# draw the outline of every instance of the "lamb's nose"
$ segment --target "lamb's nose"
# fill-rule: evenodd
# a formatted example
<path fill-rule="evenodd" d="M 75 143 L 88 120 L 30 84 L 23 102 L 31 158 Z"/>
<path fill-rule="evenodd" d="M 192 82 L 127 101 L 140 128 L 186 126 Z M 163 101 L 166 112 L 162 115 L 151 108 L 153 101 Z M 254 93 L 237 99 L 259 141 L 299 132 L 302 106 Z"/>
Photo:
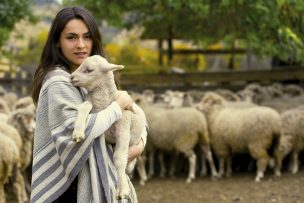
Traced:
<path fill-rule="evenodd" d="M 73 80 L 73 76 L 71 74 L 70 79 Z"/>

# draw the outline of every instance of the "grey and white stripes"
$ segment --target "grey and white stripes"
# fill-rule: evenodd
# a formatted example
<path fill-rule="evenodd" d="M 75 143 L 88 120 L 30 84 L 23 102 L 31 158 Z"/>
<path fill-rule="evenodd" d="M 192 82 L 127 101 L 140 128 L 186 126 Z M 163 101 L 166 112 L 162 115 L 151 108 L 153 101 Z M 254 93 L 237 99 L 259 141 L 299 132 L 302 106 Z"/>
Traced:
<path fill-rule="evenodd" d="M 72 142 L 71 135 L 77 114 L 77 106 L 83 102 L 82 92 L 70 84 L 70 75 L 62 69 L 58 68 L 48 74 L 43 84 L 40 94 L 37 108 L 36 127 L 34 140 L 33 163 L 31 202 L 51 202 L 57 199 L 69 186 L 78 174 L 78 187 L 77 202 L 116 202 L 115 194 L 116 192 L 116 172 L 112 160 L 112 149 L 105 142 L 103 134 L 111 125 L 121 117 L 121 109 L 115 101 L 106 109 L 97 113 L 91 114 L 87 120 L 85 136 L 84 142 L 78 143 Z M 130 185 L 132 189 L 131 202 L 137 202 L 135 191 L 130 181 Z"/>

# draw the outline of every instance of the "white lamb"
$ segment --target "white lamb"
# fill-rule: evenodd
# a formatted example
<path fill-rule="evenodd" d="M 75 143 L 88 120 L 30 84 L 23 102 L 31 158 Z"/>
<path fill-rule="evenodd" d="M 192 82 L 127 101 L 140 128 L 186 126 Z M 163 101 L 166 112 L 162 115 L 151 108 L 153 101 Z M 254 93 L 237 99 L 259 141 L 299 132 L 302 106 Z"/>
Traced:
<path fill-rule="evenodd" d="M 124 68 L 124 66 L 120 65 L 111 64 L 103 57 L 96 55 L 87 58 L 80 66 L 77 70 L 72 73 L 71 78 L 73 85 L 83 87 L 87 90 L 86 101 L 81 106 L 78 113 L 78 117 L 74 127 L 73 139 L 76 141 L 81 141 L 84 137 L 84 129 L 86 118 L 92 107 L 92 112 L 97 112 L 104 109 L 113 101 L 117 98 L 118 92 L 117 88 L 115 84 L 113 71 Z M 117 197 L 124 199 L 129 194 L 130 190 L 127 181 L 126 172 L 126 168 L 128 164 L 128 170 L 136 165 L 134 160 L 132 163 L 127 163 L 128 150 L 129 146 L 136 144 L 140 141 L 142 132 L 145 130 L 146 120 L 144 112 L 139 106 L 134 103 L 132 107 L 132 111 L 123 111 L 122 118 L 115 123 L 110 129 L 105 132 L 105 137 L 108 142 L 116 143 L 114 155 L 114 164 L 117 170 L 118 180 Z"/>

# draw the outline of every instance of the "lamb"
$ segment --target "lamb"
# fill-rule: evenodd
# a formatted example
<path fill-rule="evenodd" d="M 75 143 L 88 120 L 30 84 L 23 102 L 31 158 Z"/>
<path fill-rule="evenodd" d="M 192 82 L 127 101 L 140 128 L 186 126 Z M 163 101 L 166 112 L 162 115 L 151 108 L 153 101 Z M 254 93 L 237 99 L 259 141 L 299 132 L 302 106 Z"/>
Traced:
<path fill-rule="evenodd" d="M 221 177 L 224 173 L 224 165 L 227 160 L 227 168 L 226 175 L 230 176 L 232 172 L 231 167 L 231 157 L 230 153 L 244 153 L 249 152 L 252 157 L 257 160 L 257 174 L 254 181 L 259 181 L 263 178 L 269 158 L 268 151 L 272 146 L 273 143 L 278 140 L 280 135 L 281 121 L 279 114 L 273 109 L 266 107 L 253 106 L 245 108 L 240 108 L 225 106 L 225 99 L 222 97 L 212 92 L 206 93 L 198 107 L 201 110 L 205 113 L 210 131 L 211 145 L 213 148 L 215 153 L 219 160 L 219 174 Z"/>
<path fill-rule="evenodd" d="M 304 150 L 304 108 L 298 107 L 299 108 L 294 108 L 286 111 L 281 114 L 282 124 L 281 136 L 279 144 L 275 150 L 275 162 L 276 160 L 275 169 L 275 175 L 280 177 L 281 173 L 282 161 L 289 153 L 293 154 L 291 156 L 290 169 L 293 174 L 297 173 L 299 166 L 299 156 L 300 152 Z"/>
<path fill-rule="evenodd" d="M 189 183 L 195 178 L 195 174 L 196 156 L 193 149 L 198 142 L 202 149 L 204 155 L 208 161 L 211 169 L 212 177 L 217 177 L 217 173 L 212 156 L 209 143 L 209 137 L 206 120 L 203 114 L 194 108 L 187 107 L 172 109 L 163 108 L 147 102 L 143 96 L 137 99 L 138 104 L 144 109 L 149 126 L 149 131 L 148 144 L 155 148 L 167 151 L 173 151 L 175 150 L 182 153 L 188 158 L 189 164 L 189 173 L 186 182 Z M 153 152 L 149 155 L 153 157 Z M 150 156 L 149 160 L 154 160 Z"/>
<path fill-rule="evenodd" d="M 88 114 L 92 107 L 92 112 L 96 112 L 106 108 L 110 103 L 116 99 L 118 92 L 117 88 L 115 84 L 113 71 L 124 68 L 124 66 L 120 65 L 111 64 L 103 57 L 96 55 L 87 58 L 71 75 L 71 80 L 73 85 L 83 87 L 88 91 L 85 102 L 80 107 L 73 134 L 73 140 L 78 141 L 84 138 L 84 125 Z M 105 136 L 106 140 L 113 143 L 116 142 L 116 145 L 114 155 L 114 164 L 116 168 L 118 177 L 117 197 L 123 199 L 127 197 L 130 191 L 127 181 L 126 173 L 128 149 L 130 145 L 136 144 L 140 141 L 142 132 L 145 130 L 146 122 L 145 114 L 141 108 L 134 103 L 132 107 L 132 111 L 123 111 L 122 118 L 113 125 L 109 130 L 105 132 Z M 134 161 L 127 166 L 134 166 L 135 162 Z"/>

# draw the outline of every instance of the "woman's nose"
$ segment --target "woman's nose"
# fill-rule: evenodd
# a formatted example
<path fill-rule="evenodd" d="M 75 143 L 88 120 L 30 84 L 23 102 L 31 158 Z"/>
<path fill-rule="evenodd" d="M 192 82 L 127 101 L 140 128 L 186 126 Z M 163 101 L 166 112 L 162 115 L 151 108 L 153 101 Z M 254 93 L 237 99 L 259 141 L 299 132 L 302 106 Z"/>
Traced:
<path fill-rule="evenodd" d="M 85 43 L 84 43 L 83 39 L 80 38 L 77 45 L 79 47 L 77 48 L 81 48 L 85 47 Z"/>

